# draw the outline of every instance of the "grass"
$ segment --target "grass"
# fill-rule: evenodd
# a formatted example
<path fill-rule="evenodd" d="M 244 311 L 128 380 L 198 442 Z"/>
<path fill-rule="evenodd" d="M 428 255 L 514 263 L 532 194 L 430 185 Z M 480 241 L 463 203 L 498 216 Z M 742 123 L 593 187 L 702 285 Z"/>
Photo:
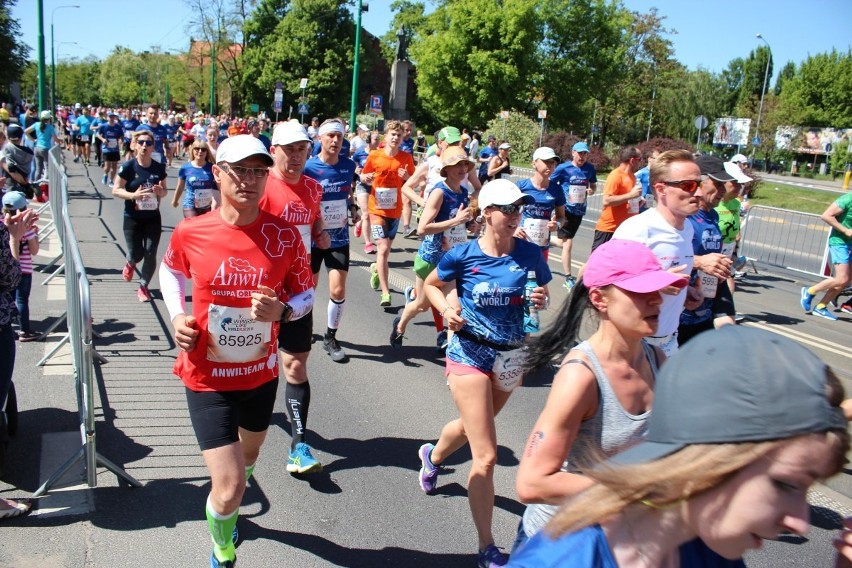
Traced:
<path fill-rule="evenodd" d="M 817 214 L 822 214 L 828 206 L 836 200 L 841 194 L 816 190 L 811 190 L 771 181 L 761 181 L 756 189 L 756 194 L 751 200 L 752 204 Z"/>

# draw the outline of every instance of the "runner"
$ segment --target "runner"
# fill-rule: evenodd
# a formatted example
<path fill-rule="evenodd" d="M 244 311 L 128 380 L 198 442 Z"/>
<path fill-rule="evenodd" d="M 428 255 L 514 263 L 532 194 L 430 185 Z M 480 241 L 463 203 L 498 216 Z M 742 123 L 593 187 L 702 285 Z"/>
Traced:
<path fill-rule="evenodd" d="M 344 134 L 344 125 L 342 119 L 334 118 L 325 121 L 319 125 L 316 138 L 321 144 L 320 154 L 307 161 L 305 175 L 319 182 L 323 189 L 321 208 L 324 227 L 330 238 L 330 248 L 314 248 L 311 252 L 311 264 L 315 282 L 324 263 L 328 271 L 329 301 L 327 315 L 327 328 L 323 340 L 323 348 L 335 362 L 342 362 L 347 358 L 336 337 L 342 318 L 346 296 L 346 283 L 349 269 L 350 249 L 348 223 L 351 215 L 353 224 L 358 227 L 360 220 L 356 205 L 352 203 L 352 187 L 356 164 L 341 151 Z"/>
<path fill-rule="evenodd" d="M 521 224 L 515 236 L 525 239 L 539 246 L 546 262 L 549 258 L 550 238 L 551 231 L 558 230 L 565 221 L 565 195 L 561 188 L 550 177 L 560 160 L 551 147 L 540 147 L 534 152 L 532 165 L 534 173 L 532 178 L 521 180 L 518 184 L 519 189 L 525 194 L 531 196 L 536 202 L 523 206 Z"/>
<path fill-rule="evenodd" d="M 127 248 L 127 261 L 122 271 L 122 277 L 127 282 L 131 281 L 138 262 L 143 261 L 137 297 L 140 302 L 151 302 L 151 297 L 148 287 L 156 269 L 156 257 L 162 229 L 159 202 L 167 193 L 166 179 L 167 175 L 166 168 L 162 163 L 152 160 L 151 156 L 154 144 L 153 134 L 148 130 L 137 130 L 133 135 L 136 157 L 121 165 L 113 183 L 112 195 L 126 201 L 123 217 L 123 227 Z"/>
<path fill-rule="evenodd" d="M 460 417 L 445 425 L 436 444 L 424 443 L 418 453 L 422 465 L 419 476 L 420 487 L 428 494 L 433 492 L 437 484 L 438 468 L 454 451 L 469 443 L 473 461 L 468 478 L 468 498 L 478 537 L 478 567 L 489 568 L 505 565 L 509 557 L 494 545 L 492 525 L 495 492 L 493 479 L 497 450 L 495 418 L 522 380 L 523 357 L 521 350 L 525 337 L 523 326 L 524 290 L 529 271 L 535 273 L 538 286 L 533 293 L 531 301 L 541 310 L 547 303 L 547 284 L 552 277 L 538 246 L 513 236 L 520 220 L 521 206 L 533 201 L 508 180 L 496 180 L 486 184 L 480 192 L 479 201 L 486 226 L 480 238 L 450 250 L 440 259 L 437 269 L 429 274 L 424 285 L 424 292 L 433 305 L 440 306 L 454 334 L 447 349 L 446 368 L 448 383 Z M 462 309 L 452 306 L 443 291 L 444 286 L 456 288 Z"/>
<path fill-rule="evenodd" d="M 233 535 L 247 480 L 252 474 L 271 419 L 278 385 L 278 362 L 275 354 L 280 322 L 290 322 L 310 312 L 312 305 L 312 284 L 307 257 L 295 227 L 279 218 L 261 211 L 258 206 L 272 160 L 258 139 L 244 135 L 225 142 L 213 171 L 222 192 L 222 206 L 213 214 L 188 222 L 180 222 L 174 232 L 159 272 L 179 354 L 173 372 L 183 381 L 193 429 L 212 480 L 205 510 L 213 545 L 210 564 L 214 568 L 233 568 L 236 561 Z M 185 291 L 188 278 L 192 279 L 192 315 L 186 315 Z"/>
<path fill-rule="evenodd" d="M 801 306 L 805 311 L 832 321 L 839 319 L 828 309 L 828 304 L 837 298 L 840 293 L 849 285 L 852 275 L 850 268 L 850 252 L 852 252 L 852 193 L 847 193 L 838 198 L 824 212 L 821 216 L 822 220 L 831 227 L 828 243 L 830 256 L 834 271 L 834 276 L 826 279 L 811 288 L 803 287 L 801 291 Z M 824 292 L 822 300 L 812 309 L 812 303 L 819 292 Z"/>
<path fill-rule="evenodd" d="M 267 181 L 267 189 L 260 203 L 261 209 L 280 217 L 296 226 L 299 231 L 304 248 L 310 257 L 312 242 L 319 248 L 329 248 L 330 236 L 324 231 L 320 211 L 323 188 L 319 183 L 302 174 L 310 148 L 310 141 L 304 128 L 297 122 L 278 123 L 273 132 L 272 143 L 272 155 L 274 163 Z M 286 381 L 286 407 L 291 426 L 292 439 L 286 469 L 292 473 L 304 474 L 321 472 L 323 466 L 312 454 L 311 447 L 306 442 L 308 413 L 310 404 L 310 385 L 307 374 L 307 361 L 311 349 L 313 329 L 313 311 L 302 318 L 284 325 L 278 343 Z"/>
<path fill-rule="evenodd" d="M 408 323 L 418 314 L 424 312 L 432 306 L 423 292 L 424 282 L 446 252 L 456 246 L 467 242 L 467 227 L 471 222 L 470 195 L 463 182 L 475 168 L 474 162 L 468 158 L 464 150 L 457 145 L 443 150 L 441 157 L 443 165 L 439 173 L 445 180 L 438 183 L 427 198 L 418 228 L 418 233 L 425 236 L 414 259 L 415 286 L 413 299 L 406 298 L 406 304 L 402 314 L 393 321 L 389 344 L 397 350 L 401 345 Z"/>
<path fill-rule="evenodd" d="M 634 174 L 641 161 L 641 154 L 636 147 L 632 146 L 622 147 L 618 154 L 619 165 L 611 171 L 606 180 L 602 200 L 602 210 L 595 227 L 594 237 L 591 250 L 593 251 L 602 244 L 611 239 L 618 226 L 631 216 L 639 213 L 642 202 L 642 185 L 638 183 Z"/>
<path fill-rule="evenodd" d="M 74 159 L 74 162 L 78 162 L 82 158 L 86 166 L 90 165 L 90 146 L 92 135 L 92 127 L 93 121 L 90 109 L 87 107 L 82 109 L 82 115 L 76 118 L 72 126 L 76 135 L 77 154 Z"/>
<path fill-rule="evenodd" d="M 181 195 L 186 188 L 186 194 L 182 202 L 183 214 L 185 218 L 194 217 L 209 212 L 217 201 L 216 196 L 219 192 L 212 170 L 212 163 L 206 143 L 199 141 L 195 141 L 190 148 L 191 160 L 182 165 L 178 174 L 178 182 L 171 202 L 173 207 L 177 207 L 181 202 Z"/>
<path fill-rule="evenodd" d="M 132 144 L 132 133 L 142 124 L 138 119 L 138 113 L 134 110 L 127 110 L 125 113 L 125 118 L 120 122 L 124 131 L 124 146 L 123 151 L 124 159 L 127 160 L 132 156 L 134 152 Z"/>
<path fill-rule="evenodd" d="M 168 131 L 160 122 L 159 106 L 152 104 L 147 108 L 147 123 L 139 126 L 136 131 L 147 130 L 151 132 L 154 138 L 155 143 L 151 158 L 164 164 L 166 163 L 166 152 L 168 148 Z"/>
<path fill-rule="evenodd" d="M 356 172 L 358 180 L 355 184 L 355 195 L 360 213 L 360 222 L 355 225 L 354 232 L 356 238 L 363 237 L 365 244 L 363 249 L 365 254 L 376 254 L 376 248 L 373 242 L 370 234 L 369 215 L 367 214 L 368 208 L 368 199 L 370 192 L 370 188 L 369 184 L 365 184 L 361 178 L 361 173 L 366 160 L 370 153 L 378 148 L 379 144 L 379 134 L 376 130 L 369 133 L 369 144 L 365 147 L 353 154 L 352 158 L 355 162 L 357 167 Z"/>
<path fill-rule="evenodd" d="M 111 110 L 108 114 L 108 121 L 99 127 L 97 135 L 98 139 L 102 142 L 104 174 L 102 178 L 102 184 L 106 186 L 116 175 L 120 156 L 120 145 L 124 135 L 124 131 L 117 119 L 119 115 Z"/>
<path fill-rule="evenodd" d="M 388 260 L 393 240 L 399 227 L 399 220 L 401 213 L 401 189 L 404 183 L 414 172 L 415 168 L 411 154 L 399 151 L 399 143 L 402 133 L 402 124 L 398 121 L 392 120 L 387 122 L 385 129 L 385 146 L 369 155 L 362 171 L 361 180 L 371 185 L 368 204 L 372 237 L 378 248 L 377 261 L 370 266 L 371 273 L 370 284 L 373 289 L 381 289 L 380 307 L 391 307 L 391 298 L 388 283 Z"/>
<path fill-rule="evenodd" d="M 586 212 L 586 199 L 595 193 L 597 185 L 596 171 L 593 165 L 587 161 L 589 154 L 589 146 L 584 142 L 576 142 L 572 148 L 572 161 L 563 163 L 557 167 L 551 178 L 561 186 L 566 198 L 566 221 L 557 232 L 562 250 L 562 265 L 565 276 L 564 287 L 569 291 L 575 285 L 576 279 L 572 276 L 571 255 L 573 244 L 573 240 Z"/>

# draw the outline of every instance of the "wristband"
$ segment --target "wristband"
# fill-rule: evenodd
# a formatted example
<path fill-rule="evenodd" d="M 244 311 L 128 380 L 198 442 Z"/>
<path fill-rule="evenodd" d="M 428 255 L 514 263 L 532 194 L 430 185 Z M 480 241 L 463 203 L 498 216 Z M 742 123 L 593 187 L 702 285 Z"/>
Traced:
<path fill-rule="evenodd" d="M 452 306 L 448 305 L 440 312 L 440 316 L 443 317 L 446 311 L 452 308 Z"/>

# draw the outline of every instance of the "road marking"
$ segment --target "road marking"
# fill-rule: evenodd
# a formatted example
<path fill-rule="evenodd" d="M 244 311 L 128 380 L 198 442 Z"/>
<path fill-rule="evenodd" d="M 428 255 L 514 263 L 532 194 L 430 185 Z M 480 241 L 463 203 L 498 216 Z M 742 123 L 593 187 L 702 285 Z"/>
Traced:
<path fill-rule="evenodd" d="M 804 344 L 848 358 L 852 358 L 852 349 L 836 344 L 831 344 L 827 341 L 805 333 L 797 331 L 788 327 L 765 322 L 751 321 L 746 321 L 745 325 L 756 327 L 779 334 Z M 749 315 L 745 319 L 750 320 Z"/>

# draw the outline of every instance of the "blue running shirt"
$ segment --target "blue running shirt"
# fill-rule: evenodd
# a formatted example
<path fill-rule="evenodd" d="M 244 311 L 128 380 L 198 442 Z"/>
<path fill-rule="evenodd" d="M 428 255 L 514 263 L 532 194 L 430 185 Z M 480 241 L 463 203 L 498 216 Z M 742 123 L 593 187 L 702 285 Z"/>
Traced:
<path fill-rule="evenodd" d="M 577 216 L 584 216 L 586 212 L 586 191 L 592 184 L 597 184 L 596 170 L 588 161 L 579 168 L 569 161 L 559 165 L 551 176 L 551 180 L 557 182 L 564 192 L 566 203 L 566 213 Z"/>
<path fill-rule="evenodd" d="M 340 153 L 337 164 L 332 165 L 325 163 L 317 156 L 309 159 L 305 167 L 304 175 L 314 179 L 322 186 L 323 192 L 320 209 L 326 231 L 331 239 L 330 248 L 337 248 L 349 245 L 349 232 L 348 228 L 349 208 L 351 201 L 351 188 L 356 167 L 355 162 Z"/>
<path fill-rule="evenodd" d="M 422 260 L 436 266 L 444 254 L 444 239 L 447 239 L 448 248 L 467 242 L 467 230 L 465 225 L 461 224 L 446 231 L 426 235 L 421 243 L 418 253 Z M 469 206 L 469 195 L 467 189 L 462 186 L 460 193 L 456 193 L 443 182 L 439 182 L 432 191 L 443 191 L 443 201 L 433 222 L 447 221 L 455 216 L 462 205 Z"/>
<path fill-rule="evenodd" d="M 532 196 L 536 203 L 524 205 L 522 210 L 521 225 L 527 235 L 527 240 L 539 246 L 544 250 L 549 248 L 550 243 L 547 223 L 551 221 L 557 207 L 566 205 L 565 196 L 562 190 L 555 181 L 550 180 L 548 187 L 543 191 L 533 186 L 532 179 L 520 180 L 517 185 L 524 194 Z"/>

